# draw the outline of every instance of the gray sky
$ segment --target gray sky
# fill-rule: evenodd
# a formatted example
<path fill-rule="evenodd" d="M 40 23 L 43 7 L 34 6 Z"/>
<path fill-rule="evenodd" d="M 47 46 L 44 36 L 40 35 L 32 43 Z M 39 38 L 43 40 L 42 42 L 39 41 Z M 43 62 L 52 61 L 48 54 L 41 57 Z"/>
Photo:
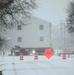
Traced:
<path fill-rule="evenodd" d="M 39 7 L 35 10 L 33 15 L 40 18 L 50 22 L 54 25 L 56 25 L 62 21 L 60 20 L 66 20 L 67 15 L 67 11 L 66 10 L 68 6 L 68 5 L 71 0 L 37 0 L 38 6 Z"/>

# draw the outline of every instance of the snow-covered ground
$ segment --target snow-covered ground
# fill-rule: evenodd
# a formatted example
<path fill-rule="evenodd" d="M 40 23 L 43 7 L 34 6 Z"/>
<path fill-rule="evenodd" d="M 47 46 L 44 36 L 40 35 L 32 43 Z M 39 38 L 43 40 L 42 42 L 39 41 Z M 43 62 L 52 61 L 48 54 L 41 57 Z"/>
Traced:
<path fill-rule="evenodd" d="M 38 60 L 34 60 L 34 56 L 24 56 L 24 60 L 20 60 L 19 56 L 3 56 L 5 57 L 1 56 L 0 57 L 0 70 L 2 70 L 3 74 L 4 75 L 74 75 L 74 58 L 61 59 L 63 58 L 58 56 L 53 56 L 49 59 L 48 59 L 44 56 L 38 56 Z"/>

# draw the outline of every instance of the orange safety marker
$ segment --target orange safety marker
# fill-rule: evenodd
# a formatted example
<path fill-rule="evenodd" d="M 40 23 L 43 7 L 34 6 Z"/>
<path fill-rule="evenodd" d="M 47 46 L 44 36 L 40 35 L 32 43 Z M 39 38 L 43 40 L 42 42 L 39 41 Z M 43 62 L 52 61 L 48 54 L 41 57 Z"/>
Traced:
<path fill-rule="evenodd" d="M 23 60 L 23 53 L 20 52 L 20 60 Z"/>
<path fill-rule="evenodd" d="M 38 60 L 38 53 L 36 52 L 35 51 L 34 60 Z"/>
<path fill-rule="evenodd" d="M 54 55 L 54 52 L 49 48 L 45 50 L 44 55 L 45 56 L 49 59 Z"/>
<path fill-rule="evenodd" d="M 66 59 L 66 53 L 64 51 L 63 55 L 63 59 Z"/>

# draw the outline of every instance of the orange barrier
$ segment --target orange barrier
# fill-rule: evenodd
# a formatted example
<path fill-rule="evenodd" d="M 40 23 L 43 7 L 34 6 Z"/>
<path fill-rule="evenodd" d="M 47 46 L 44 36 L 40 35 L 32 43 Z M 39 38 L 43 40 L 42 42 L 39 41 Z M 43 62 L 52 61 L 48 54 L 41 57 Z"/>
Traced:
<path fill-rule="evenodd" d="M 20 60 L 23 60 L 23 53 L 20 52 Z"/>
<path fill-rule="evenodd" d="M 66 53 L 64 51 L 63 55 L 63 59 L 66 59 Z"/>
<path fill-rule="evenodd" d="M 38 53 L 36 52 L 34 56 L 34 60 L 38 60 Z"/>

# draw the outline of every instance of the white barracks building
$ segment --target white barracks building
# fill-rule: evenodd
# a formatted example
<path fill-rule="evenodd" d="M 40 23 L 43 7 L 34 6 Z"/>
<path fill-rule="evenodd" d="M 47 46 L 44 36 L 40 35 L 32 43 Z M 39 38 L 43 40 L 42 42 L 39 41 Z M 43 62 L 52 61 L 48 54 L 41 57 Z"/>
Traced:
<path fill-rule="evenodd" d="M 23 26 L 19 25 L 13 29 L 12 30 L 8 30 L 8 34 L 6 34 L 6 38 L 8 38 L 7 43 L 8 41 L 8 47 L 6 48 L 8 52 L 9 50 L 10 52 L 15 49 L 18 50 L 18 47 L 25 50 L 26 52 L 27 50 L 29 54 L 31 51 L 36 51 L 34 50 L 39 51 L 47 49 L 45 48 L 50 48 L 51 44 L 51 24 L 48 22 L 43 20 L 36 17 L 31 17 L 30 21 L 29 22 L 28 21 L 29 25 Z"/>

